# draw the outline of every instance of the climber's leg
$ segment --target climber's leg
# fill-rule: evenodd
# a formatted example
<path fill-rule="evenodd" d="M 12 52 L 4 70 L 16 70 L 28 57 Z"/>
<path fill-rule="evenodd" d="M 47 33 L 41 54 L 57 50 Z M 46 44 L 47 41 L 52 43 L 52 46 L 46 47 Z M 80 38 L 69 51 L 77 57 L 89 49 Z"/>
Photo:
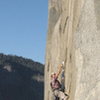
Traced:
<path fill-rule="evenodd" d="M 66 95 L 63 91 L 59 91 L 58 97 L 62 100 L 67 100 L 68 99 L 68 95 Z"/>
<path fill-rule="evenodd" d="M 56 95 L 54 100 L 59 100 L 59 97 L 56 97 Z"/>
<path fill-rule="evenodd" d="M 55 97 L 58 97 L 59 91 L 58 89 L 57 89 L 53 91 Z"/>
<path fill-rule="evenodd" d="M 59 89 L 58 91 L 57 89 L 53 91 L 54 97 L 55 99 L 53 100 L 59 100 L 58 93 L 59 95 Z"/>
<path fill-rule="evenodd" d="M 68 94 L 67 96 L 64 92 L 57 90 L 55 90 L 54 93 L 55 96 L 59 97 L 60 100 L 67 100 L 68 98 Z"/>

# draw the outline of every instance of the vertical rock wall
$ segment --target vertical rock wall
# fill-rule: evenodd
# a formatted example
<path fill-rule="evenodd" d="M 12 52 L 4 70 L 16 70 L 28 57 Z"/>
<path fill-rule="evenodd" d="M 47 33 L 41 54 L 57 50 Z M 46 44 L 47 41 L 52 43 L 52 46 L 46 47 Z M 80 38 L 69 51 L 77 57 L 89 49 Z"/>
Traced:
<path fill-rule="evenodd" d="M 65 85 L 66 91 L 69 95 L 70 96 L 69 100 L 100 100 L 100 95 L 99 97 L 100 89 L 100 54 L 100 19 L 99 21 L 100 15 L 100 1 L 98 0 L 49 0 L 49 16 L 48 35 L 47 40 L 46 57 L 45 76 L 45 100 L 53 100 L 50 85 L 50 76 L 52 72 L 56 72 L 57 71 L 57 67 L 64 59 L 65 63 Z M 59 79 L 60 81 L 60 76 Z"/>

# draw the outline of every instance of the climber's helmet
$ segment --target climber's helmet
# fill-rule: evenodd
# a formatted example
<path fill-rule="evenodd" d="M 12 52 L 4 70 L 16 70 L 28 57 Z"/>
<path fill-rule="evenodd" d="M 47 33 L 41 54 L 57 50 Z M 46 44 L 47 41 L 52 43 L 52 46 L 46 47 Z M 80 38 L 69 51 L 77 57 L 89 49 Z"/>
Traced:
<path fill-rule="evenodd" d="M 54 72 L 52 73 L 51 74 L 51 78 L 55 77 L 56 75 L 56 73 Z"/>

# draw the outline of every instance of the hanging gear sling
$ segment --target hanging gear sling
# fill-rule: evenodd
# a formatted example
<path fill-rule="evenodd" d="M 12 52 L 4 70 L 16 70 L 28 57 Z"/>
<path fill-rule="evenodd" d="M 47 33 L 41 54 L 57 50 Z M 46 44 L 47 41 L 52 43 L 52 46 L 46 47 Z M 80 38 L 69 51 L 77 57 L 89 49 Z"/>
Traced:
<path fill-rule="evenodd" d="M 64 60 L 62 63 L 63 67 L 62 68 L 61 81 L 61 88 L 64 93 L 65 89 L 65 71 Z"/>

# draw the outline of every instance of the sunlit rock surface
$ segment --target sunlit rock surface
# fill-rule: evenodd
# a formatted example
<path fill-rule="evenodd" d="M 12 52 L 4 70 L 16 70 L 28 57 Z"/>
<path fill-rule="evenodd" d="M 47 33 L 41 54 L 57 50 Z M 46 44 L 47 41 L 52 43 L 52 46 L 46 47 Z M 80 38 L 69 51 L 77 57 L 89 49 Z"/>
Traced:
<path fill-rule="evenodd" d="M 64 59 L 65 63 L 65 85 L 66 91 L 69 95 L 70 96 L 69 100 L 100 100 L 100 50 L 100 0 L 49 0 L 49 14 L 48 33 L 47 41 L 46 56 L 45 76 L 45 100 L 53 100 L 50 85 L 50 74 L 57 71 L 57 67 Z"/>

